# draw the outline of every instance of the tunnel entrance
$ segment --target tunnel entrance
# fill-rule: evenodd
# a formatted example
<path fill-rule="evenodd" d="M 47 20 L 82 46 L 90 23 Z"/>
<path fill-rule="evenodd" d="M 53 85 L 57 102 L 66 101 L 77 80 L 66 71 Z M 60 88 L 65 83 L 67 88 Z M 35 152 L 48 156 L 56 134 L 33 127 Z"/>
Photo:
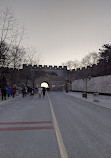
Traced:
<path fill-rule="evenodd" d="M 41 87 L 45 87 L 45 88 L 49 89 L 49 84 L 45 81 L 44 80 L 41 84 Z"/>

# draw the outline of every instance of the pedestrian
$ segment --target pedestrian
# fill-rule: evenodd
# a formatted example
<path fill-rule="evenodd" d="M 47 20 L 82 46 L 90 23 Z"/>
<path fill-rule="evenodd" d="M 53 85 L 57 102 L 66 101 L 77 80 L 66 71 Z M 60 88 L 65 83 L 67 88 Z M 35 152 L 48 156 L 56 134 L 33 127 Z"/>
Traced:
<path fill-rule="evenodd" d="M 22 90 L 22 96 L 24 97 L 26 93 L 25 87 L 23 87 Z"/>
<path fill-rule="evenodd" d="M 35 93 L 35 88 L 33 88 L 33 96 Z"/>
<path fill-rule="evenodd" d="M 42 90 L 43 94 L 43 99 L 45 96 L 46 88 L 44 86 Z"/>
<path fill-rule="evenodd" d="M 3 87 L 1 88 L 2 100 L 5 99 L 6 101 L 6 89 L 7 88 Z"/>
<path fill-rule="evenodd" d="M 33 95 L 33 90 L 34 89 L 30 88 L 30 96 Z"/>
<path fill-rule="evenodd" d="M 12 92 L 10 87 L 8 87 L 7 92 L 8 98 L 10 96 Z"/>
<path fill-rule="evenodd" d="M 14 99 L 16 93 L 16 89 L 15 86 L 12 90 L 12 93 Z"/>
<path fill-rule="evenodd" d="M 40 86 L 38 89 L 39 98 L 41 98 L 42 92 L 42 88 Z"/>
<path fill-rule="evenodd" d="M 29 88 L 25 87 L 25 96 L 28 92 L 28 89 Z"/>

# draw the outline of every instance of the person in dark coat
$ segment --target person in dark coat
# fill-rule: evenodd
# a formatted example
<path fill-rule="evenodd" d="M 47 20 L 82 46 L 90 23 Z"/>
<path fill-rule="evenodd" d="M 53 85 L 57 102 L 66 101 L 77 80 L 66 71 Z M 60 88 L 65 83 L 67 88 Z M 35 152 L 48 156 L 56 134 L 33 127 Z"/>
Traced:
<path fill-rule="evenodd" d="M 30 96 L 32 95 L 32 90 L 31 86 L 29 90 Z"/>
<path fill-rule="evenodd" d="M 43 97 L 45 97 L 46 88 L 44 86 L 42 90 L 43 94 Z"/>
<path fill-rule="evenodd" d="M 25 87 L 23 87 L 22 90 L 22 96 L 24 97 L 26 93 Z"/>
<path fill-rule="evenodd" d="M 1 88 L 2 100 L 5 99 L 6 101 L 6 88 Z"/>

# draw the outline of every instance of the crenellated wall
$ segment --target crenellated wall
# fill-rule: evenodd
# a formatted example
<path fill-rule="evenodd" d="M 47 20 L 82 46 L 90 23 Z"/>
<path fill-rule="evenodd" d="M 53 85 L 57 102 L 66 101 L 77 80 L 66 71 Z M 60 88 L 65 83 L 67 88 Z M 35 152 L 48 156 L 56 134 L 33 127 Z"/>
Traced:
<path fill-rule="evenodd" d="M 96 79 L 93 81 L 99 83 L 98 84 L 94 83 L 95 86 L 96 84 L 96 88 L 100 90 L 99 91 L 103 92 L 103 91 L 105 92 L 104 88 L 101 90 L 97 87 L 101 81 L 102 76 L 106 76 L 111 75 L 111 64 L 100 62 L 96 65 L 89 66 L 86 68 L 84 67 L 80 69 L 70 71 L 69 69 L 68 71 L 66 66 L 56 66 L 48 65 L 50 66 L 44 65 L 38 65 L 40 66 L 34 65 L 29 65 L 23 64 L 23 68 L 18 70 L 17 69 L 7 68 L 0 68 L 0 73 L 4 71 L 8 82 L 10 82 L 12 78 L 12 73 L 13 75 L 13 82 L 17 84 L 19 84 L 24 83 L 25 85 L 30 84 L 32 84 L 33 77 L 36 83 L 35 84 L 37 85 L 44 80 L 46 80 L 49 84 L 54 86 L 54 84 L 56 88 L 54 89 L 60 89 L 60 87 L 62 84 L 63 86 L 66 81 L 66 79 L 71 86 L 71 82 L 73 91 L 75 87 L 75 90 L 80 91 L 85 90 L 85 87 L 84 80 L 82 79 L 89 78 L 90 76 L 91 80 L 87 82 L 91 82 L 94 78 L 98 77 L 100 79 Z M 94 86 L 92 86 L 89 90 L 91 91 L 91 89 L 94 90 L 95 92 Z M 93 82 L 89 85 L 93 85 L 93 83 Z M 107 86 L 104 84 L 105 86 L 103 87 Z M 110 88 L 110 85 L 109 86 Z M 108 91 L 109 93 L 109 90 Z"/>
<path fill-rule="evenodd" d="M 75 69 L 73 70 L 69 73 L 69 77 L 71 78 L 71 82 L 75 81 L 74 80 L 86 78 L 90 76 L 90 77 L 94 77 L 103 76 L 110 75 L 111 73 L 111 64 L 105 63 L 101 61 L 102 62 L 99 62 L 96 66 L 95 64 L 91 66 L 87 66 L 86 68 L 84 67 L 80 69 L 79 67 L 76 71 Z"/>
<path fill-rule="evenodd" d="M 21 76 L 24 76 L 24 82 L 27 82 L 28 85 L 30 80 L 31 80 L 30 75 L 33 76 L 34 76 L 35 80 L 34 78 L 34 83 L 36 87 L 40 86 L 40 84 L 44 81 L 46 81 L 49 85 L 51 90 L 61 90 L 61 85 L 66 82 L 65 81 L 67 78 L 67 68 L 65 65 L 64 67 L 60 66 L 54 66 L 48 65 L 50 66 L 44 65 L 45 66 L 41 65 L 37 66 L 38 65 L 28 65 L 24 64 L 23 67 L 22 73 L 23 75 Z"/>
<path fill-rule="evenodd" d="M 48 82 L 51 90 L 61 90 L 61 84 L 62 86 L 65 82 L 67 78 L 67 68 L 65 65 L 64 67 L 60 66 L 54 66 L 48 65 L 50 66 L 44 65 L 45 66 L 39 65 L 40 66 L 34 65 L 28 65 L 24 64 L 22 69 L 16 70 L 18 69 L 1 68 L 0 71 L 1 75 L 4 71 L 4 74 L 7 80 L 8 85 L 10 85 L 12 82 L 13 80 L 13 84 L 15 84 L 19 86 L 23 85 L 28 86 L 37 86 L 37 87 L 44 81 Z"/>
<path fill-rule="evenodd" d="M 60 76 L 64 77 L 65 80 L 67 76 L 67 68 L 65 65 L 64 67 L 60 66 L 54 66 L 48 65 L 50 66 L 44 65 L 45 66 L 41 65 L 38 66 L 36 65 L 31 66 L 33 65 L 28 65 L 24 64 L 23 67 L 23 71 L 34 71 L 35 73 L 42 74 L 44 73 L 44 75 L 47 74 L 58 76 Z"/>
<path fill-rule="evenodd" d="M 32 65 L 34 66 L 31 65 L 23 64 L 23 69 L 30 68 L 28 69 L 32 68 L 44 70 L 67 70 L 67 66 L 59 66 L 45 65 Z"/>

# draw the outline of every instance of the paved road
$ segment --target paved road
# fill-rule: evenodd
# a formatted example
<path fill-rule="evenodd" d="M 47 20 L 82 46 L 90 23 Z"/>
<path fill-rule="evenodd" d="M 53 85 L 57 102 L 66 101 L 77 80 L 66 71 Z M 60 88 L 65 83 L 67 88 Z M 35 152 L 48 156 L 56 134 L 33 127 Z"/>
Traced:
<path fill-rule="evenodd" d="M 50 108 L 49 101 L 47 95 L 44 99 L 40 99 L 36 96 L 28 96 L 24 98 L 19 98 L 13 101 L 4 104 L 0 104 L 0 158 L 45 158 L 60 158 L 60 153 L 54 125 Z M 58 124 L 63 141 L 68 157 L 69 158 L 111 158 L 111 110 L 99 106 L 94 104 L 83 101 L 71 96 L 69 96 L 60 92 L 50 92 L 49 95 L 54 111 Z"/>
<path fill-rule="evenodd" d="M 58 123 L 66 149 L 69 158 L 111 158 L 111 111 L 110 109 L 106 109 L 95 104 L 86 102 L 65 94 L 57 93 L 51 93 L 50 96 Z"/>
<path fill-rule="evenodd" d="M 53 125 L 51 113 L 48 98 L 40 99 L 35 95 L 34 97 L 32 96 L 28 96 L 23 98 L 19 98 L 15 100 L 5 104 L 0 105 L 0 158 L 58 158 L 60 157 L 58 145 L 55 132 Z"/>

